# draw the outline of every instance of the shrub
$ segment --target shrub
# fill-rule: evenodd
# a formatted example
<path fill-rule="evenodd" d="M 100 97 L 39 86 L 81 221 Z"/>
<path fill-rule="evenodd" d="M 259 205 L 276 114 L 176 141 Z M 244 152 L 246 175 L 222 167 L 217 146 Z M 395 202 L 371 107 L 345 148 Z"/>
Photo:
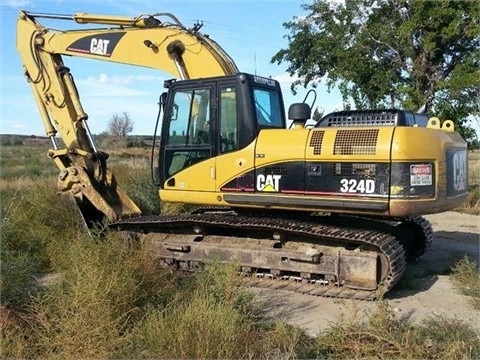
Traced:
<path fill-rule="evenodd" d="M 129 148 L 136 147 L 146 147 L 146 145 L 144 141 L 144 137 L 142 136 L 132 135 L 134 136 L 128 136 L 127 139 L 127 146 L 125 146 Z"/>
<path fill-rule="evenodd" d="M 22 136 L 18 135 L 2 135 L 4 134 L 0 135 L 0 146 L 22 146 L 23 144 Z"/>
<path fill-rule="evenodd" d="M 0 252 L 1 263 L 0 270 L 1 274 L 0 281 L 1 303 L 3 306 L 7 306 L 11 309 L 22 309 L 27 305 L 31 294 L 37 289 L 37 283 L 33 275 L 38 269 L 38 265 L 28 254 L 15 252 L 5 249 Z"/>
<path fill-rule="evenodd" d="M 58 280 L 47 286 L 33 298 L 24 313 L 10 319 L 8 330 L 2 332 L 2 355 L 20 358 L 242 358 L 294 358 L 301 348 L 301 339 L 307 339 L 302 331 L 289 326 L 268 322 L 262 318 L 253 297 L 240 288 L 236 267 L 226 267 L 214 264 L 194 277 L 187 275 L 179 276 L 158 268 L 155 258 L 146 248 L 132 246 L 116 233 L 109 233 L 101 240 L 84 235 L 73 239 L 64 253 L 65 265 Z"/>
<path fill-rule="evenodd" d="M 122 188 L 126 190 L 128 194 L 141 210 L 143 215 L 150 214 L 159 214 L 160 210 L 160 201 L 157 187 L 153 183 L 147 161 L 142 159 L 133 158 L 126 164 L 117 164 L 114 169 L 114 173 L 119 174 L 119 182 Z"/>
<path fill-rule="evenodd" d="M 51 159 L 47 157 L 47 150 L 42 148 L 36 147 L 18 146 L 20 147 L 10 147 L 2 148 L 0 163 L 1 172 L 0 174 L 2 179 L 12 181 L 17 181 L 18 179 L 25 178 L 35 179 L 44 178 L 51 175 L 56 175 L 58 172 Z"/>
<path fill-rule="evenodd" d="M 2 250 L 11 252 L 13 254 L 23 254 L 28 255 L 32 262 L 38 265 L 37 270 L 48 270 L 53 261 L 61 261 L 62 256 L 61 251 L 70 240 L 76 236 L 82 224 L 76 206 L 72 200 L 66 196 L 58 196 L 50 182 L 38 180 L 35 186 L 27 188 L 5 189 L 0 191 L 2 216 L 0 222 L 0 231 L 2 235 Z"/>
<path fill-rule="evenodd" d="M 38 352 L 37 356 L 49 358 L 114 358 L 116 350 L 122 347 L 125 340 L 125 329 L 129 317 L 135 314 L 136 309 L 133 305 L 137 297 L 135 272 L 130 261 L 129 249 L 120 242 L 111 240 L 97 241 L 87 236 L 74 239 L 65 253 L 67 267 L 63 270 L 61 279 L 50 287 L 48 291 L 37 297 L 32 308 L 37 330 L 36 337 L 32 339 Z"/>
<path fill-rule="evenodd" d="M 241 288 L 235 265 L 224 266 L 212 264 L 193 278 L 186 288 L 165 308 L 151 307 L 144 318 L 138 325 L 133 333 L 132 344 L 135 354 L 142 354 L 142 358 L 185 359 L 201 359 L 280 358 L 295 358 L 301 349 L 306 336 L 300 329 L 277 323 L 270 323 L 260 316 L 260 310 L 250 294 Z"/>
<path fill-rule="evenodd" d="M 474 262 L 469 260 L 467 256 L 466 256 L 455 264 L 452 269 L 452 273 L 451 278 L 456 288 L 463 294 L 471 297 L 472 304 L 476 309 L 480 309 L 480 271 L 477 264 Z"/>
<path fill-rule="evenodd" d="M 465 202 L 461 208 L 461 211 L 467 213 L 475 215 L 480 215 L 480 187 L 476 186 L 478 187 L 471 188 L 473 189 L 469 191 L 467 198 Z"/>

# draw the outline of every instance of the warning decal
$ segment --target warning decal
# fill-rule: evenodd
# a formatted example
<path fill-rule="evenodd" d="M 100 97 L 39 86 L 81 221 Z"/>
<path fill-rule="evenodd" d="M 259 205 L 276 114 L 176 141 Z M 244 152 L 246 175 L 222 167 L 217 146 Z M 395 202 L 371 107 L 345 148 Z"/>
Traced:
<path fill-rule="evenodd" d="M 432 166 L 429 164 L 419 164 L 415 165 L 410 165 L 410 186 L 427 186 L 432 185 Z"/>

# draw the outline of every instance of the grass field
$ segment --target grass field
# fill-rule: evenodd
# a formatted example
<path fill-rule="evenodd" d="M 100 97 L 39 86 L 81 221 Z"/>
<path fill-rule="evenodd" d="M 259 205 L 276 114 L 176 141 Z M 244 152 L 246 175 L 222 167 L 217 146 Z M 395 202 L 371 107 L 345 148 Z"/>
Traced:
<path fill-rule="evenodd" d="M 241 286 L 234 267 L 211 264 L 196 276 L 175 273 L 158 267 L 154 256 L 140 246 L 134 246 L 118 233 L 108 233 L 102 240 L 84 233 L 74 205 L 67 199 L 56 194 L 55 185 L 57 170 L 45 154 L 45 149 L 37 146 L 3 146 L 0 152 L 1 303 L 0 307 L 1 357 L 21 359 L 68 359 L 72 358 L 97 359 L 133 358 L 138 359 L 287 359 L 304 358 L 339 359 L 349 358 L 440 359 L 480 359 L 480 335 L 461 321 L 434 317 L 423 323 L 414 325 L 407 319 L 398 319 L 387 301 L 379 301 L 377 308 L 364 322 L 356 318 L 340 319 L 328 329 L 314 337 L 307 336 L 303 330 L 265 317 L 264 310 L 249 291 Z M 120 182 L 145 212 L 157 212 L 161 205 L 148 172 L 149 149 L 126 149 L 113 152 L 110 163 Z M 474 290 L 478 282 L 478 266 L 462 259 L 453 270 L 459 284 L 474 284 L 464 291 Z M 55 280 L 40 286 L 35 277 L 42 273 L 56 274 Z M 467 211 L 478 211 L 478 186 L 472 188 L 477 200 L 465 205 Z M 479 169 L 477 160 L 470 168 L 470 177 L 478 184 Z"/>

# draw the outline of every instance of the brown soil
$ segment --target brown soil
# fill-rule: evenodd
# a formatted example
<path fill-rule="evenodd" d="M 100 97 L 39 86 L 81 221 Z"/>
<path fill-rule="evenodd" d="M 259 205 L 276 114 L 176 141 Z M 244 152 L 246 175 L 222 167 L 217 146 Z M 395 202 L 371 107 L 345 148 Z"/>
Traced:
<path fill-rule="evenodd" d="M 405 317 L 414 322 L 430 317 L 439 316 L 458 319 L 471 325 L 480 331 L 480 312 L 473 308 L 468 297 L 460 294 L 454 287 L 450 279 L 451 269 L 455 263 L 466 255 L 473 261 L 480 262 L 480 216 L 471 215 L 454 212 L 444 212 L 446 213 L 424 216 L 431 222 L 435 232 L 435 238 L 430 249 L 422 258 L 409 265 L 405 274 L 402 283 L 387 294 L 386 298 L 394 311 L 399 317 Z M 376 309 L 376 302 L 358 301 L 316 297 L 284 291 L 261 289 L 254 289 L 261 301 L 267 303 L 269 315 L 305 329 L 309 334 L 314 335 L 330 326 L 332 322 L 338 321 L 342 315 L 350 316 L 355 312 L 361 317 Z"/>

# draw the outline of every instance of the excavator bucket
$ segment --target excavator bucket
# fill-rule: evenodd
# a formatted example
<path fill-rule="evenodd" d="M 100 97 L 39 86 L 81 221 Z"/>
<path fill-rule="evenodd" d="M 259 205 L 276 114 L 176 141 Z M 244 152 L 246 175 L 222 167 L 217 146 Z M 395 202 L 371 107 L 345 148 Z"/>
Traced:
<path fill-rule="evenodd" d="M 113 174 L 108 170 L 107 177 L 108 181 L 103 183 L 97 182 L 88 175 L 82 167 L 78 166 L 72 166 L 61 172 L 58 178 L 57 184 L 60 192 L 72 195 L 75 199 L 86 224 L 90 228 L 105 220 L 112 222 L 117 220 L 140 215 L 141 211 L 129 196 L 119 187 Z"/>

